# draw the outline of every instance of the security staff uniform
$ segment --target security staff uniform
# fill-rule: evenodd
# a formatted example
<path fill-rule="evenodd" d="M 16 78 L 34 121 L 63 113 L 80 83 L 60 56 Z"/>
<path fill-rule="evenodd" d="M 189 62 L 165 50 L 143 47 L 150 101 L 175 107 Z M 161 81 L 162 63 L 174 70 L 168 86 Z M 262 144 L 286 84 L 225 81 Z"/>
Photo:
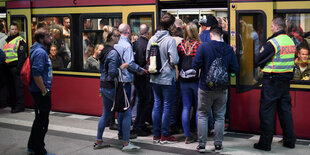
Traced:
<path fill-rule="evenodd" d="M 268 41 L 264 47 L 263 51 L 255 57 L 255 65 L 261 67 L 263 72 L 263 84 L 261 92 L 261 96 L 259 113 L 260 117 L 260 128 L 262 132 L 259 141 L 258 145 L 259 149 L 270 150 L 274 132 L 275 112 L 277 111 L 283 132 L 283 145 L 287 147 L 294 148 L 296 139 L 294 133 L 293 126 L 293 122 L 291 110 L 291 97 L 289 91 L 290 85 L 290 81 L 293 77 L 294 59 L 295 48 L 294 43 L 285 33 L 286 32 L 282 30 L 273 34 Z M 255 149 L 258 147 L 254 145 Z"/>
<path fill-rule="evenodd" d="M 23 84 L 20 78 L 20 71 L 26 59 L 28 54 L 26 51 L 27 51 L 27 47 L 26 43 L 22 37 L 18 35 L 14 35 L 16 36 L 10 36 L 6 39 L 7 43 L 4 47 L 3 50 L 5 52 L 6 56 L 5 60 L 8 73 L 7 75 L 8 77 L 8 81 L 9 81 L 7 86 L 9 91 L 9 101 L 12 102 L 12 113 L 23 111 L 25 106 L 24 103 L 24 89 Z"/>

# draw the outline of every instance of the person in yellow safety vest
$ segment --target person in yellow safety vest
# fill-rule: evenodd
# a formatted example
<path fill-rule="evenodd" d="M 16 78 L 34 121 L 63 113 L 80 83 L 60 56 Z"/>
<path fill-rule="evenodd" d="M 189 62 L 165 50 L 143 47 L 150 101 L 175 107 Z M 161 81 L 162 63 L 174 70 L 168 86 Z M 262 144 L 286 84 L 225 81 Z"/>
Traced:
<path fill-rule="evenodd" d="M 6 39 L 7 45 L 6 43 L 3 49 L 3 52 L 4 50 L 6 56 L 5 61 L 8 74 L 6 74 L 8 77 L 9 83 L 8 81 L 9 102 L 13 102 L 11 104 L 12 108 L 11 112 L 14 113 L 24 111 L 25 106 L 24 103 L 24 87 L 22 82 L 20 78 L 20 71 L 28 55 L 26 42 L 25 41 L 19 34 L 18 28 L 16 24 L 15 25 L 14 23 L 10 25 L 10 36 Z"/>
<path fill-rule="evenodd" d="M 261 132 L 259 142 L 254 144 L 254 148 L 267 151 L 271 151 L 271 146 L 274 130 L 275 114 L 276 110 L 277 112 L 283 132 L 283 146 L 289 148 L 295 148 L 296 138 L 294 132 L 293 126 L 293 122 L 291 110 L 291 97 L 289 92 L 290 86 L 290 81 L 293 77 L 293 73 L 295 54 L 295 46 L 293 40 L 286 34 L 284 30 L 285 26 L 285 21 L 281 18 L 278 17 L 273 19 L 271 27 L 271 30 L 273 34 L 268 40 L 266 44 L 262 49 L 255 57 L 255 67 L 261 67 L 262 69 L 263 75 L 260 104 L 259 114 L 260 118 L 260 126 Z"/>

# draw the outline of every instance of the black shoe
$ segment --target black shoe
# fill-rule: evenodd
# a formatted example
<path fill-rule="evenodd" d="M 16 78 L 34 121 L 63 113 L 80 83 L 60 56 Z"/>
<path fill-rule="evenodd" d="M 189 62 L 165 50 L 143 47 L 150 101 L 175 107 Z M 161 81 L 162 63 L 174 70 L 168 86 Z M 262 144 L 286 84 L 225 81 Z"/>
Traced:
<path fill-rule="evenodd" d="M 112 130 L 118 130 L 118 126 L 114 123 L 111 123 L 109 129 Z"/>
<path fill-rule="evenodd" d="M 133 133 L 136 134 L 138 135 L 136 136 L 142 136 L 143 137 L 151 135 L 151 133 L 145 130 L 134 130 Z"/>
<path fill-rule="evenodd" d="M 130 132 L 130 139 L 134 139 L 137 138 L 137 134 L 133 132 Z"/>
<path fill-rule="evenodd" d="M 197 148 L 196 148 L 199 153 L 205 153 L 206 151 L 205 146 L 199 145 L 198 144 Z"/>
<path fill-rule="evenodd" d="M 223 150 L 222 145 L 215 145 L 215 150 L 213 151 L 217 152 L 217 153 L 222 151 Z"/>
<path fill-rule="evenodd" d="M 270 151 L 271 150 L 271 146 L 262 145 L 258 143 L 255 143 L 254 146 L 255 149 L 258 149 L 266 151 Z"/>
<path fill-rule="evenodd" d="M 11 110 L 11 114 L 12 113 L 24 112 L 26 110 L 23 108 L 12 108 Z"/>
<path fill-rule="evenodd" d="M 283 142 L 283 146 L 289 148 L 293 149 L 294 147 L 295 149 L 295 143 L 291 143 Z"/>

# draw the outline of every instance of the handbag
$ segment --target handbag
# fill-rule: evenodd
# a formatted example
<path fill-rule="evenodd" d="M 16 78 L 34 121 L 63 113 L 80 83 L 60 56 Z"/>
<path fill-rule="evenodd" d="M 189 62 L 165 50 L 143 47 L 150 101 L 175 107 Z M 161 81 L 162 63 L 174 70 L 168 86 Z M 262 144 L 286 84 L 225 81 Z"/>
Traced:
<path fill-rule="evenodd" d="M 112 109 L 111 107 L 111 111 L 118 112 L 123 112 L 129 109 L 130 108 L 130 104 L 124 88 L 123 83 L 121 79 L 122 76 L 121 71 L 118 67 L 119 75 L 115 80 L 115 94 Z"/>

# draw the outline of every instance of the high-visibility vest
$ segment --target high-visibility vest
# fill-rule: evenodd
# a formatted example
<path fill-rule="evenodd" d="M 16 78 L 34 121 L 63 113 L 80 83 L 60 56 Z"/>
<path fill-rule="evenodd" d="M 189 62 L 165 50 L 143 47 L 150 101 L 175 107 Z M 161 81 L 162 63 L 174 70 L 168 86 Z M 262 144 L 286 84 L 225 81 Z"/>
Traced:
<path fill-rule="evenodd" d="M 278 35 L 277 37 L 273 38 L 270 40 L 269 41 L 273 46 L 275 49 L 275 54 L 272 59 L 271 61 L 267 62 L 263 69 L 262 70 L 263 72 L 272 73 L 278 73 L 293 72 L 294 65 L 295 53 L 296 48 L 294 43 L 292 39 L 288 36 L 284 34 L 282 35 Z"/>
<path fill-rule="evenodd" d="M 6 56 L 5 62 L 8 63 L 15 61 L 19 60 L 18 59 L 18 53 L 17 53 L 20 43 L 23 39 L 21 36 L 19 36 L 15 38 L 8 43 L 4 46 L 3 51 L 5 52 Z"/>

